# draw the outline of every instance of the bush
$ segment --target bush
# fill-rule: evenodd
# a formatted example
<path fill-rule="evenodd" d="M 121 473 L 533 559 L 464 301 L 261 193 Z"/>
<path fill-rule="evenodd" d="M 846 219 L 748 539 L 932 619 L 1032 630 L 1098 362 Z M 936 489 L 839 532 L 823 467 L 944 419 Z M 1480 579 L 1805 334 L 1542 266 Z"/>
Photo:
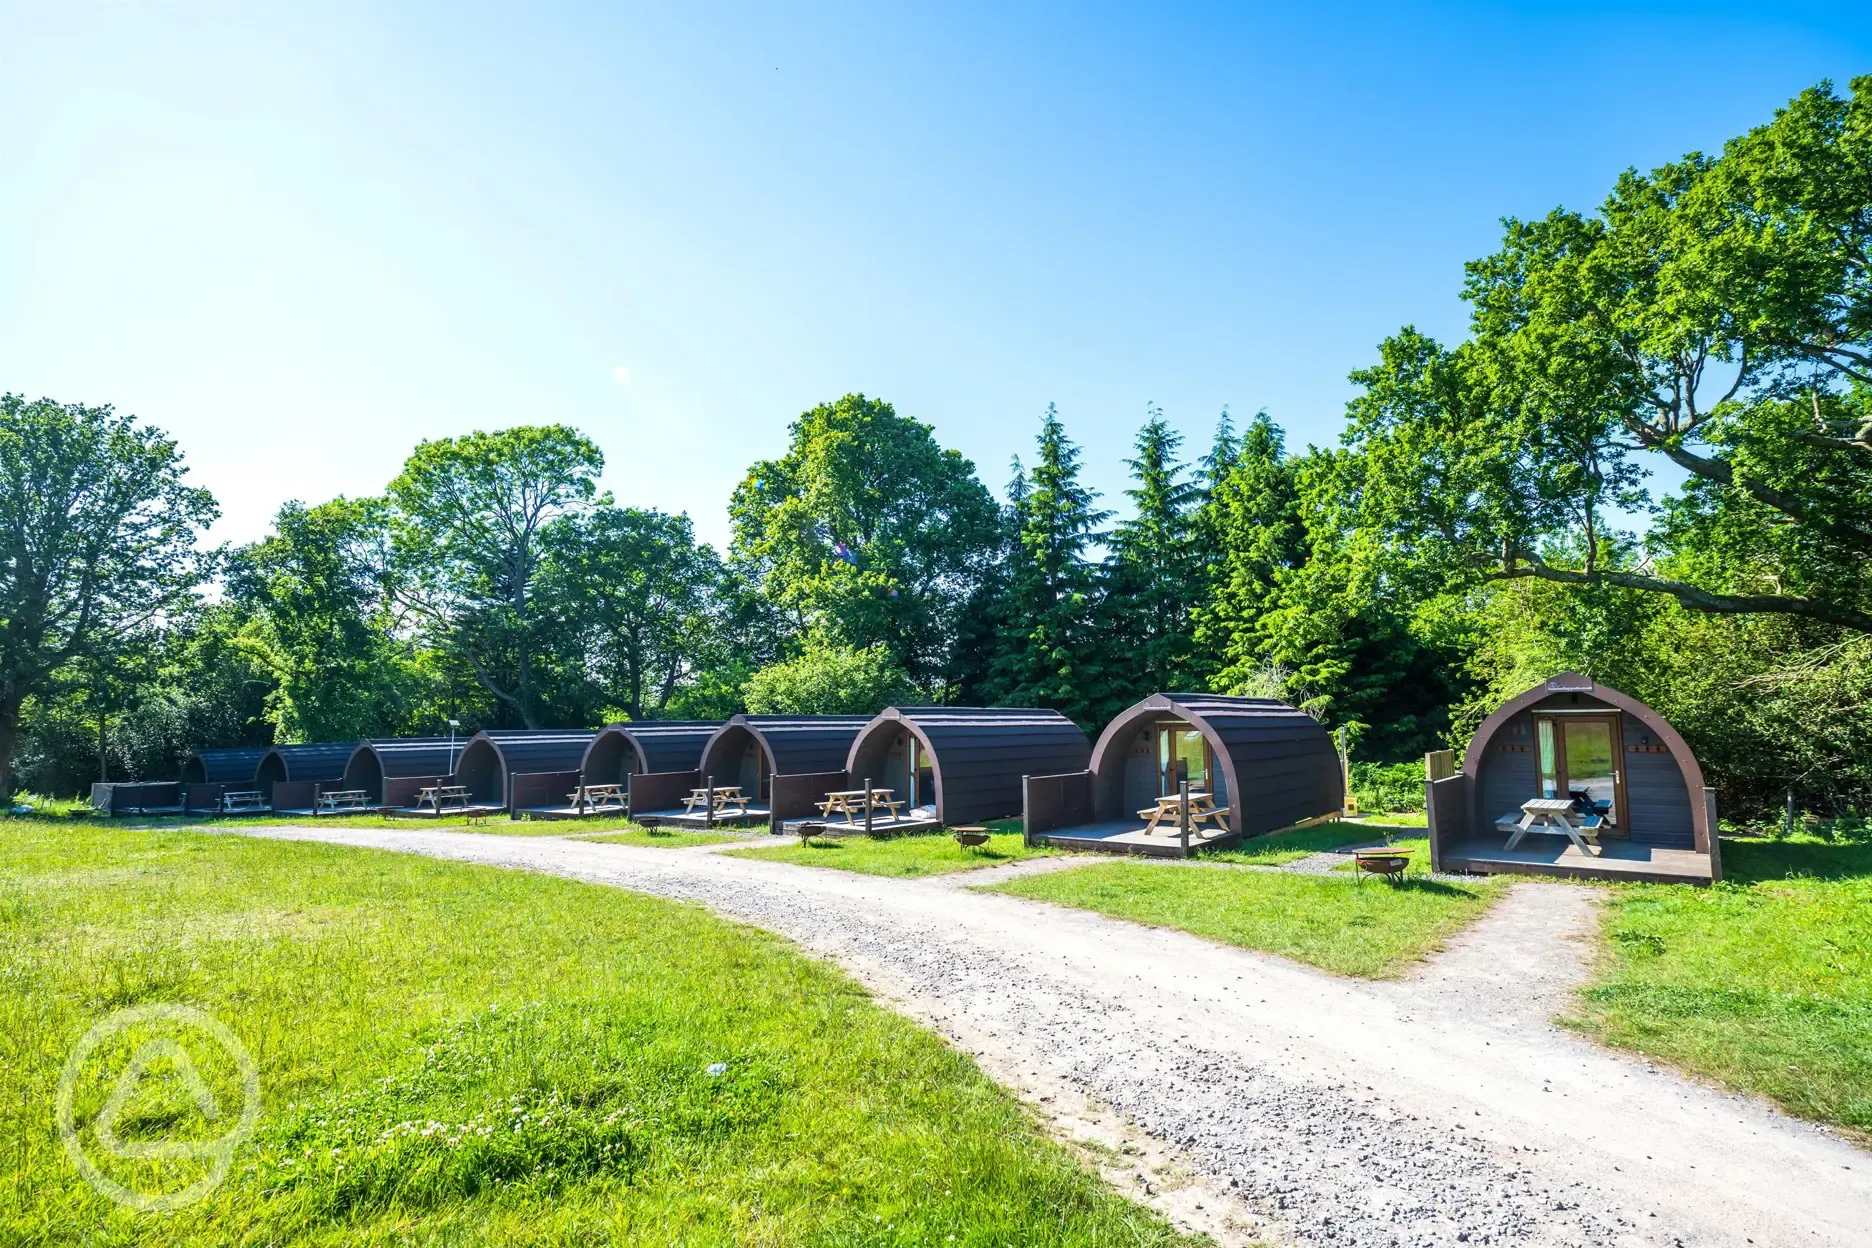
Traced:
<path fill-rule="evenodd" d="M 1351 767 L 1351 784 L 1354 797 L 1361 812 L 1414 812 L 1425 810 L 1425 766 L 1419 761 L 1390 764 L 1352 762 Z"/>
<path fill-rule="evenodd" d="M 882 644 L 856 648 L 810 639 L 804 652 L 797 658 L 769 665 L 752 674 L 742 691 L 750 714 L 875 714 L 887 706 L 918 700 L 911 680 Z"/>

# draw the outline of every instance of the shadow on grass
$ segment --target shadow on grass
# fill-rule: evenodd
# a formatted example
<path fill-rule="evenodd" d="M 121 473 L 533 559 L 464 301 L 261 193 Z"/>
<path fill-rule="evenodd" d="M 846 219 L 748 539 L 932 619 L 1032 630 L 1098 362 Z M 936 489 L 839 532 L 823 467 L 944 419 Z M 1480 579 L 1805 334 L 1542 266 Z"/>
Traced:
<path fill-rule="evenodd" d="M 1441 896 L 1453 896 L 1472 897 L 1474 893 L 1474 885 L 1432 879 L 1422 876 L 1406 876 L 1396 880 L 1380 877 L 1364 880 L 1360 883 L 1360 888 L 1368 885 L 1392 889 L 1401 892 L 1417 892 Z"/>
<path fill-rule="evenodd" d="M 1806 838 L 1784 840 L 1725 839 L 1722 843 L 1723 874 L 1726 881 L 1744 884 L 1799 878 L 1838 880 L 1872 877 L 1872 842 L 1830 842 Z"/>

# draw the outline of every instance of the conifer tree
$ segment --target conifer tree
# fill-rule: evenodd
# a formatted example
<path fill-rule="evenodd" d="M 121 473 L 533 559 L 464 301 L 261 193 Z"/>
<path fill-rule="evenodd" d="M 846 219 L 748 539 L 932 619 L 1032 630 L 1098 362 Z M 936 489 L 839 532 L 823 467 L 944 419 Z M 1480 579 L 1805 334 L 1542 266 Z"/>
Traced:
<path fill-rule="evenodd" d="M 1234 448 L 1232 459 L 1214 489 L 1203 521 L 1216 545 L 1214 586 L 1194 608 L 1196 643 L 1216 664 L 1211 686 L 1224 691 L 1240 685 L 1258 671 L 1266 655 L 1263 622 L 1276 604 L 1280 576 L 1300 563 L 1305 549 L 1294 470 L 1286 458 L 1283 433 L 1264 412 L 1258 413 Z"/>
<path fill-rule="evenodd" d="M 1136 513 L 1116 527 L 1106 568 L 1105 629 L 1108 652 L 1118 660 L 1112 692 L 1118 704 L 1105 709 L 1113 712 L 1149 693 L 1188 688 L 1194 643 L 1192 610 L 1203 587 L 1194 536 L 1192 509 L 1203 491 L 1187 477 L 1177 455 L 1184 438 L 1164 421 L 1161 409 L 1152 405 L 1135 441 L 1136 457 L 1126 461 L 1136 485 L 1125 491 Z"/>
<path fill-rule="evenodd" d="M 1018 463 L 1012 493 L 1019 523 L 1010 556 L 1004 612 L 990 686 L 1001 704 L 1052 707 L 1083 724 L 1090 724 L 1106 700 L 1105 675 L 1095 632 L 1098 579 L 1085 554 L 1109 514 L 1093 507 L 1097 495 L 1079 480 L 1079 450 L 1067 437 L 1054 405 L 1049 404 L 1043 419 L 1032 471 L 1022 475 Z"/>

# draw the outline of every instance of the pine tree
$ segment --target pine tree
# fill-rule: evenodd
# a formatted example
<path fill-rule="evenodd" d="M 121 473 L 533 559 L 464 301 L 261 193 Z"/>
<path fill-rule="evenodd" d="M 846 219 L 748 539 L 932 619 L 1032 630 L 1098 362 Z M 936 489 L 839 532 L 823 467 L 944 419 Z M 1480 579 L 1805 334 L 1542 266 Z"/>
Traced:
<path fill-rule="evenodd" d="M 1188 688 L 1194 647 L 1192 610 L 1203 587 L 1191 511 L 1203 491 L 1187 478 L 1177 455 L 1184 438 L 1165 422 L 1160 409 L 1152 405 L 1135 441 L 1136 457 L 1126 461 L 1136 485 L 1126 491 L 1136 514 L 1116 527 L 1107 564 L 1104 619 L 1108 652 L 1118 660 L 1112 685 L 1117 704 L 1106 709 L 1113 713 L 1148 693 Z"/>
<path fill-rule="evenodd" d="M 1043 419 L 1033 468 L 1022 476 L 1017 461 L 1015 482 L 1010 489 L 1019 522 L 1010 556 L 1006 596 L 990 686 L 1001 704 L 1051 707 L 1086 725 L 1107 699 L 1094 618 L 1098 585 L 1095 571 L 1084 555 L 1109 513 L 1094 508 L 1096 494 L 1079 481 L 1079 449 L 1067 438 L 1054 405 L 1049 404 Z"/>
<path fill-rule="evenodd" d="M 1224 691 L 1239 686 L 1257 674 L 1267 656 L 1263 622 L 1276 604 L 1279 578 L 1303 559 L 1304 534 L 1293 467 L 1284 454 L 1284 435 L 1263 410 L 1249 423 L 1213 490 L 1201 521 L 1206 539 L 1214 542 L 1215 582 L 1195 608 L 1195 643 L 1214 665 L 1211 686 Z M 1218 453 L 1212 462 L 1222 464 Z"/>

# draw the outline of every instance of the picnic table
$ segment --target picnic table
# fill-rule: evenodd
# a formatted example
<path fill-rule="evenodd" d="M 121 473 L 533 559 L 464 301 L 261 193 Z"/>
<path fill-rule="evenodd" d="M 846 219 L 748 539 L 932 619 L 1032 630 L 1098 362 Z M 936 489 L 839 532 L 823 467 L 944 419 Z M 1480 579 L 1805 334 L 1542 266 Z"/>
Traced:
<path fill-rule="evenodd" d="M 1188 793 L 1189 805 L 1188 818 L 1192 828 L 1199 828 L 1206 820 L 1215 819 L 1219 831 L 1228 831 L 1225 810 L 1217 806 L 1211 793 L 1194 791 Z M 1148 820 L 1143 832 L 1147 835 L 1155 831 L 1164 819 L 1170 818 L 1174 826 L 1180 826 L 1178 819 L 1182 802 L 1178 794 L 1173 793 L 1155 798 L 1155 807 L 1137 811 L 1138 817 Z"/>
<path fill-rule="evenodd" d="M 693 814 L 697 806 L 709 807 L 711 791 L 713 793 L 713 813 L 727 813 L 746 814 L 751 800 L 743 792 L 739 785 L 692 789 L 690 795 L 682 801 L 686 812 Z M 728 811 L 729 806 L 737 806 L 738 810 Z"/>
<path fill-rule="evenodd" d="M 599 784 L 583 786 L 569 794 L 569 804 L 583 808 L 588 807 L 595 812 L 613 808 L 621 812 L 626 809 L 627 795 L 623 784 Z"/>
<path fill-rule="evenodd" d="M 1573 799 L 1537 798 L 1522 803 L 1523 817 L 1516 823 L 1516 829 L 1504 846 L 1504 850 L 1512 850 L 1530 833 L 1565 835 L 1584 856 L 1595 856 L 1596 850 L 1588 845 L 1588 840 L 1596 841 L 1602 820 L 1597 814 L 1585 816 L 1577 827 L 1569 817 L 1577 809 Z"/>
<path fill-rule="evenodd" d="M 886 787 L 876 787 L 869 789 L 830 791 L 826 794 L 827 801 L 815 803 L 827 820 L 834 812 L 845 813 L 847 823 L 853 823 L 868 810 L 887 809 L 893 820 L 897 819 L 903 802 L 894 798 L 894 790 Z"/>
<path fill-rule="evenodd" d="M 218 800 L 217 809 L 220 813 L 247 813 L 263 811 L 266 807 L 263 794 L 258 790 L 224 791 Z"/>
<path fill-rule="evenodd" d="M 437 785 L 419 789 L 415 808 L 419 810 L 427 808 L 439 814 L 451 804 L 466 812 L 470 804 L 469 789 L 465 786 L 451 786 Z"/>
<path fill-rule="evenodd" d="M 315 799 L 315 809 L 320 812 L 329 813 L 336 813 L 342 810 L 352 810 L 357 811 L 367 809 L 369 802 L 368 792 L 364 790 L 333 790 L 318 793 Z"/>

